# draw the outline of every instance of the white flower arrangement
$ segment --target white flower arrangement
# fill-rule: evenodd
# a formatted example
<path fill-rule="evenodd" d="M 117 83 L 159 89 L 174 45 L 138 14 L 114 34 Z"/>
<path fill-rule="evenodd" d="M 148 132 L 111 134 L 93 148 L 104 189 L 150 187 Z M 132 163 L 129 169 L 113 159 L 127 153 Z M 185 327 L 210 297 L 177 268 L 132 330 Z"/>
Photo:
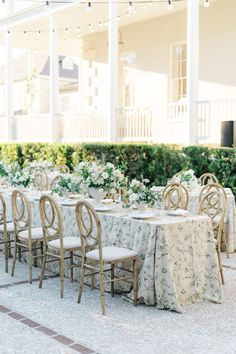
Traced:
<path fill-rule="evenodd" d="M 139 204 L 143 203 L 143 202 L 149 206 L 154 206 L 157 202 L 161 201 L 161 193 L 160 188 L 156 187 L 157 186 L 149 187 L 146 184 L 150 181 L 147 179 L 143 179 L 143 181 L 141 182 L 135 179 L 133 179 L 129 187 L 128 194 L 128 198 L 130 203 L 133 204 Z"/>
<path fill-rule="evenodd" d="M 28 166 L 29 169 L 34 170 L 40 168 L 44 169 L 46 171 L 52 171 L 53 168 L 53 164 L 50 162 L 46 160 L 33 160 L 35 161 L 30 162 Z"/>
<path fill-rule="evenodd" d="M 20 169 L 19 166 L 15 166 L 10 166 L 8 173 L 8 181 L 11 186 L 14 187 L 26 188 L 30 186 L 33 182 L 34 178 L 33 179 L 33 174 L 27 169 Z"/>
<path fill-rule="evenodd" d="M 73 175 L 64 174 L 58 181 L 52 191 L 54 194 L 58 194 L 60 196 L 64 196 L 69 193 L 79 193 L 81 190 L 81 184 L 82 180 L 80 177 Z"/>
<path fill-rule="evenodd" d="M 199 188 L 199 185 L 197 177 L 195 175 L 193 170 L 192 169 L 188 169 L 190 170 L 183 171 L 176 176 L 174 176 L 171 180 L 171 182 L 175 182 L 183 184 L 187 189 L 191 191 Z"/>
<path fill-rule="evenodd" d="M 111 163 L 104 164 L 100 163 L 92 162 L 82 162 L 76 167 L 75 171 L 79 177 L 83 180 L 84 185 L 85 185 L 89 188 L 97 188 L 112 192 L 115 192 L 116 190 L 124 188 L 127 182 L 127 179 L 121 171 L 121 170 L 117 168 Z"/>

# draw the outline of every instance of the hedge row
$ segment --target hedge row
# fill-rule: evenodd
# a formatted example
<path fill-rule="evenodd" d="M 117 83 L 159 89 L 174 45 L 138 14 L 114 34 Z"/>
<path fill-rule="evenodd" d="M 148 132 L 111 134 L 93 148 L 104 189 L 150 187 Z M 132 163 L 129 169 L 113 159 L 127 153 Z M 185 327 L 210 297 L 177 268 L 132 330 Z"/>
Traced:
<path fill-rule="evenodd" d="M 23 144 L 0 144 L 0 159 L 8 163 L 17 162 L 22 166 L 26 165 L 30 161 L 42 159 L 48 160 L 52 162 L 56 165 L 65 164 L 72 170 L 74 165 L 83 160 L 101 160 L 105 162 L 110 161 L 117 165 L 126 166 L 128 175 L 132 178 L 139 178 L 142 176 L 149 179 L 152 184 L 159 185 L 165 185 L 168 179 L 172 177 L 175 173 L 183 169 L 191 168 L 194 170 L 197 177 L 206 172 L 211 172 L 216 175 L 222 185 L 233 189 L 236 195 L 236 148 L 210 148 L 202 146 L 196 146 L 182 147 L 166 145 L 130 144 L 110 144 L 106 143 L 88 144 L 57 144 L 35 143 L 25 143 Z"/>

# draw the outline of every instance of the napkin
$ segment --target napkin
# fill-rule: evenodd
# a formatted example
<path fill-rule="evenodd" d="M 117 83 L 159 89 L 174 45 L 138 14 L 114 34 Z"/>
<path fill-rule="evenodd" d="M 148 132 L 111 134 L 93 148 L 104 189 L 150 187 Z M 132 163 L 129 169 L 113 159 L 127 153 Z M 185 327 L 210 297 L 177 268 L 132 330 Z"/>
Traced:
<path fill-rule="evenodd" d="M 177 209 L 175 210 L 171 210 L 168 212 L 172 214 L 171 215 L 181 216 L 185 215 L 184 216 L 189 214 L 189 211 L 182 209 Z"/>

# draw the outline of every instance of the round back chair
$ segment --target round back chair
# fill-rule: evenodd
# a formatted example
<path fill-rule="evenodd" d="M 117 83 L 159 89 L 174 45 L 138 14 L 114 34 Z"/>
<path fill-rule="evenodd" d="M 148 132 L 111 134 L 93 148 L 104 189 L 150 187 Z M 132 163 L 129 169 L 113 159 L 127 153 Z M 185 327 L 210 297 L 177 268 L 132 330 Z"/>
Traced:
<path fill-rule="evenodd" d="M 188 208 L 189 198 L 189 194 L 187 190 L 182 184 L 178 183 L 169 183 L 165 188 L 163 192 L 163 197 L 165 209 L 170 210 L 183 209 L 187 210 Z"/>
<path fill-rule="evenodd" d="M 218 180 L 216 176 L 210 173 L 204 173 L 204 174 L 200 176 L 199 181 L 200 185 L 203 186 L 208 184 L 217 183 L 218 183 Z"/>
<path fill-rule="evenodd" d="M 8 244 L 10 241 L 9 237 L 8 239 L 7 223 L 6 204 L 4 197 L 2 193 L 0 193 L 0 216 L 1 234 L 2 242 L 0 242 L 0 244 L 2 244 L 4 245 L 3 249 L 4 249 L 5 268 L 5 272 L 8 272 Z"/>
<path fill-rule="evenodd" d="M 76 208 L 76 218 L 80 234 L 82 250 L 84 251 L 88 249 L 94 249 L 98 246 L 100 259 L 102 259 L 102 231 L 100 222 L 97 213 L 91 204 L 86 201 L 82 200 L 77 203 Z"/>
<path fill-rule="evenodd" d="M 31 240 L 31 229 L 32 225 L 31 220 L 31 207 L 28 199 L 25 194 L 21 191 L 17 189 L 13 191 L 11 197 L 13 222 L 14 222 L 16 236 L 18 236 L 18 232 L 28 229 L 29 240 Z"/>
<path fill-rule="evenodd" d="M 39 205 L 41 222 L 43 230 L 44 242 L 44 243 L 47 249 L 48 241 L 58 239 L 60 239 L 60 249 L 64 250 L 63 249 L 63 224 L 62 213 L 61 209 L 55 199 L 48 195 L 44 195 L 40 197 Z"/>
<path fill-rule="evenodd" d="M 40 191 L 48 190 L 48 177 L 44 169 L 37 168 L 34 175 L 34 184 L 37 190 Z"/>
<path fill-rule="evenodd" d="M 56 168 L 56 170 L 60 172 L 61 173 L 65 173 L 70 174 L 70 168 L 66 165 L 58 165 Z"/>
<path fill-rule="evenodd" d="M 62 179 L 62 176 L 61 175 L 57 175 L 57 176 L 53 178 L 50 184 L 50 189 L 53 190 L 56 186 L 56 184 L 60 181 L 58 180 Z"/>

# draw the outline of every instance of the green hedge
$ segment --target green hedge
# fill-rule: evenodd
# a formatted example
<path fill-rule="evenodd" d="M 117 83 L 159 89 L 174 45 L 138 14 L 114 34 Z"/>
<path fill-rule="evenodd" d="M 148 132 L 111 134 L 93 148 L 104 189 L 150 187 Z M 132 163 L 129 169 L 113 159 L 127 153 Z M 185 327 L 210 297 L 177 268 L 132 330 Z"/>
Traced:
<path fill-rule="evenodd" d="M 149 179 L 152 184 L 159 185 L 165 185 L 168 179 L 172 177 L 175 173 L 183 169 L 192 168 L 195 172 L 197 177 L 206 172 L 211 172 L 215 174 L 222 185 L 232 188 L 236 195 L 236 148 L 210 148 L 203 146 L 196 146 L 182 147 L 168 145 L 132 144 L 110 144 L 106 143 L 88 144 L 58 144 L 36 143 L 26 143 L 24 144 L 0 144 L 0 159 L 8 163 L 17 162 L 22 166 L 33 160 L 44 159 L 51 161 L 54 165 L 67 164 L 72 171 L 73 166 L 84 160 L 97 160 L 108 161 L 120 166 L 126 166 L 127 174 L 132 178 L 139 178 L 142 176 Z"/>

